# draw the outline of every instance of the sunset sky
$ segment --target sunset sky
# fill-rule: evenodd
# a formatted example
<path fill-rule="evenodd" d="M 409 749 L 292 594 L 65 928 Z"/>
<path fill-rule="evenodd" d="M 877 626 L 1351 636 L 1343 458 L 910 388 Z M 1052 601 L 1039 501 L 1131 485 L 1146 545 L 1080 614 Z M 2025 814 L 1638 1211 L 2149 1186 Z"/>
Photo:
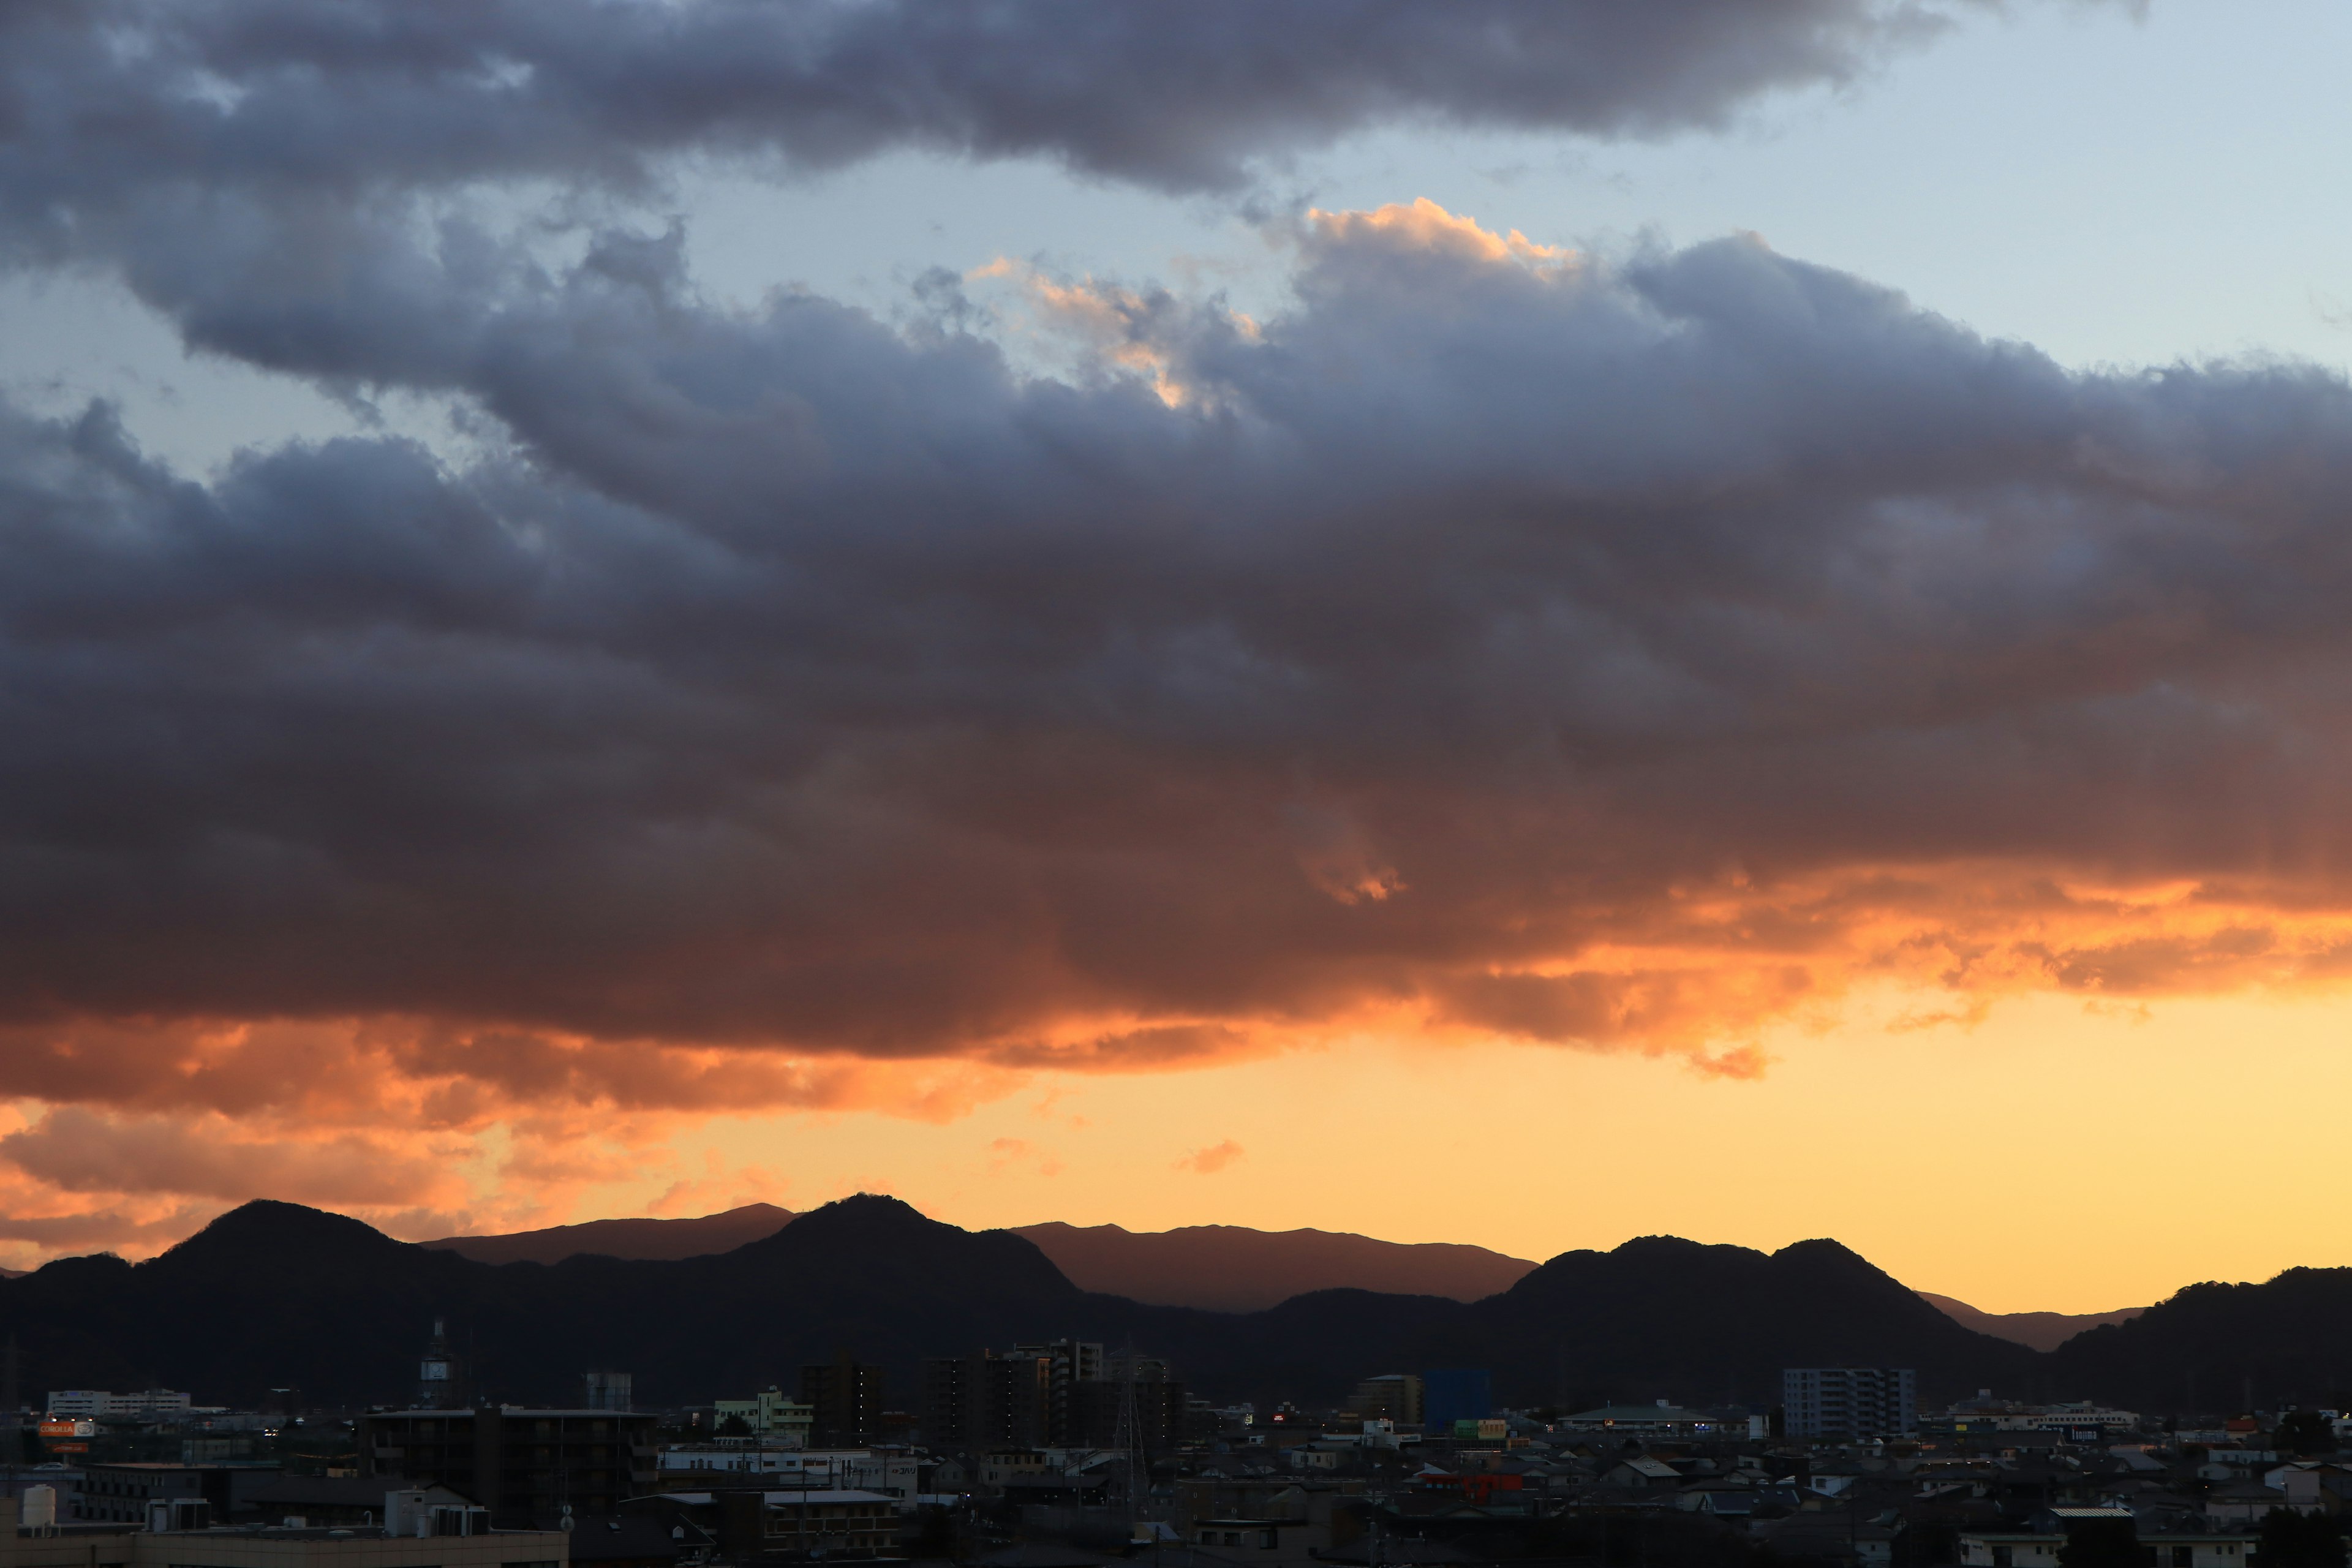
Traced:
<path fill-rule="evenodd" d="M 889 1190 L 954 1223 L 1310 1226 L 1544 1256 L 1659 1232 L 1757 1246 L 1834 1236 L 1906 1281 L 1994 1310 L 2105 1310 L 2207 1279 L 2352 1261 L 2336 1209 L 2352 1059 L 2352 12 L 2330 0 L 1657 0 L 1087 4 L 1075 0 L 102 0 L 0 9 L 0 1264 L 102 1249 L 145 1257 L 248 1197 L 316 1203 L 412 1237 Z"/>

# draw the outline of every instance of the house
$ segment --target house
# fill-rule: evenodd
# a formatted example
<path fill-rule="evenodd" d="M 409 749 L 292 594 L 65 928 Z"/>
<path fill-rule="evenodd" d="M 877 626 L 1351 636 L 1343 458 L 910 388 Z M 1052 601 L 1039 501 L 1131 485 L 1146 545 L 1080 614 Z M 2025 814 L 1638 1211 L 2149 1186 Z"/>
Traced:
<path fill-rule="evenodd" d="M 2234 1527 L 2252 1530 L 2273 1509 L 2285 1506 L 2286 1495 L 2282 1489 L 2250 1481 L 2217 1486 L 2207 1494 L 2205 1512 L 2209 1524 L 2219 1531 Z"/>
<path fill-rule="evenodd" d="M 2059 1552 L 2066 1542 L 2062 1535 L 2009 1531 L 1971 1531 L 1960 1534 L 1958 1560 L 1963 1568 L 2055 1568 Z"/>
<path fill-rule="evenodd" d="M 1675 1501 L 1678 1509 L 1733 1521 L 1747 1521 L 1756 1513 L 1760 1496 L 1754 1487 L 1731 1487 L 1708 1485 L 1686 1489 L 1676 1496 Z"/>
<path fill-rule="evenodd" d="M 680 1523 L 667 1523 L 657 1518 L 635 1513 L 578 1517 L 569 1537 L 570 1568 L 673 1568 L 682 1555 L 710 1544 L 709 1536 Z"/>
<path fill-rule="evenodd" d="M 2151 1553 L 2151 1568 L 2248 1568 L 2255 1547 L 2252 1537 L 2226 1534 L 2204 1534 L 2182 1532 L 2141 1536 L 2140 1544 Z"/>
<path fill-rule="evenodd" d="M 1051 1542 L 1021 1542 L 982 1555 L 975 1560 L 978 1568 L 1105 1568 L 1113 1559 L 1107 1553 Z"/>
<path fill-rule="evenodd" d="M 1325 1534 L 1304 1520 L 1209 1519 L 1195 1521 L 1185 1537 L 1192 1543 L 1242 1563 L 1286 1567 L 1309 1563 L 1318 1559 Z"/>
<path fill-rule="evenodd" d="M 1604 1484 L 1632 1488 L 1674 1489 L 1681 1485 L 1682 1474 L 1671 1465 L 1652 1456 L 1643 1455 L 1623 1460 L 1605 1470 L 1601 1478 Z"/>
<path fill-rule="evenodd" d="M 1883 1568 L 1891 1563 L 1900 1526 L 1842 1514 L 1814 1513 L 1795 1515 L 1755 1527 L 1755 1534 L 1776 1559 L 1805 1561 L 1809 1563 L 1853 1564 L 1856 1568 Z"/>
<path fill-rule="evenodd" d="M 2262 1476 L 2263 1484 L 2281 1492 L 2284 1507 L 2305 1513 L 2341 1514 L 2352 1504 L 2352 1470 L 2335 1464 L 2316 1461 L 2303 1461 L 2277 1467 Z"/>

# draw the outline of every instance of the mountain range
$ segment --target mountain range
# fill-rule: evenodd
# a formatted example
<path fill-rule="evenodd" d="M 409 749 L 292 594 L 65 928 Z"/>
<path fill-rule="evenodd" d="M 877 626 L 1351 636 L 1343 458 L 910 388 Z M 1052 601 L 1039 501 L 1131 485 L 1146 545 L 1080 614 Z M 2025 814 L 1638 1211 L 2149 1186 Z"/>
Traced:
<path fill-rule="evenodd" d="M 1986 1312 L 1953 1298 L 1922 1290 L 1921 1297 L 1964 1326 L 2042 1351 L 2053 1351 L 2071 1338 L 2090 1329 L 2129 1321 L 2143 1314 L 2145 1308 L 2128 1308 L 2103 1313 L 2072 1314 L 2051 1311 Z"/>
<path fill-rule="evenodd" d="M 595 1255 L 635 1260 L 673 1260 L 726 1252 L 773 1235 L 796 1217 L 795 1212 L 761 1202 L 708 1215 L 680 1219 L 613 1218 L 507 1234 L 444 1237 L 421 1244 L 429 1248 L 450 1251 L 480 1262 L 499 1264 L 523 1261 L 554 1265 L 574 1256 Z"/>
<path fill-rule="evenodd" d="M 1354 1234 L 1307 1229 L 1271 1232 L 1223 1225 L 1139 1233 L 1113 1225 L 1080 1226 L 1051 1222 L 1011 1228 L 1034 1243 L 1079 1289 L 1157 1304 L 1234 1311 L 1259 1311 L 1307 1291 L 1341 1288 L 1473 1300 L 1505 1290 L 1538 1264 L 1465 1244 L 1396 1244 Z M 793 1212 L 768 1204 L 754 1204 L 697 1218 L 604 1220 L 503 1235 L 446 1237 L 422 1244 L 493 1264 L 526 1260 L 552 1264 L 584 1253 L 634 1259 L 673 1259 L 726 1251 L 778 1232 L 795 1217 Z"/>
<path fill-rule="evenodd" d="M 1444 1297 L 1467 1303 L 1504 1291 L 1538 1268 L 1536 1262 L 1464 1244 L 1401 1244 L 1353 1234 L 1307 1229 L 1270 1232 L 1233 1226 L 1187 1226 L 1161 1232 L 1133 1232 L 1114 1225 L 1083 1226 L 1050 1222 L 1011 1228 L 1033 1242 L 1081 1289 L 1154 1304 L 1242 1312 L 1265 1310 L 1294 1296 L 1333 1288 Z M 528 1260 L 550 1264 L 587 1253 L 636 1260 L 679 1258 L 723 1252 L 774 1234 L 795 1217 L 794 1212 L 762 1202 L 691 1219 L 609 1219 L 509 1234 L 441 1238 L 423 1244 L 492 1264 Z M 1968 1328 L 2038 1350 L 2052 1350 L 2076 1332 L 2137 1316 L 2142 1308 L 2092 1314 L 1985 1312 L 1950 1297 L 1920 1290 L 1920 1297 Z"/>
<path fill-rule="evenodd" d="M 2324 1399 L 2342 1384 L 2347 1359 L 2339 1325 L 2352 1316 L 2352 1270 L 2296 1270 L 2262 1286 L 2194 1286 L 2129 1321 L 2093 1329 L 2047 1354 L 1968 1329 L 1835 1241 L 1802 1241 L 1771 1253 L 1656 1237 L 1559 1255 L 1481 1300 L 1327 1289 L 1245 1313 L 1152 1304 L 1081 1288 L 1030 1238 L 1007 1231 L 970 1232 L 929 1219 L 897 1199 L 864 1195 L 824 1205 L 732 1250 L 667 1260 L 576 1255 L 557 1262 L 484 1263 L 450 1249 L 398 1242 L 355 1220 L 288 1204 L 248 1203 L 161 1256 L 135 1265 L 107 1256 L 62 1259 L 0 1286 L 0 1331 L 16 1337 L 28 1386 L 178 1386 L 208 1402 L 248 1403 L 271 1387 L 299 1386 L 317 1404 L 403 1400 L 431 1319 L 445 1315 L 485 1394 L 519 1401 L 567 1400 L 587 1367 L 630 1369 L 645 1403 L 673 1405 L 797 1380 L 798 1367 L 842 1350 L 884 1366 L 898 1399 L 912 1398 L 922 1358 L 1064 1334 L 1140 1346 L 1170 1358 L 1194 1392 L 1212 1398 L 1332 1402 L 1370 1373 L 1464 1364 L 1492 1369 L 1497 1398 L 1511 1405 L 1574 1406 L 1611 1399 L 1769 1405 L 1786 1365 L 1871 1364 L 1916 1367 L 1927 1402 L 1985 1387 L 2027 1398 L 2087 1397 L 2164 1410 L 2200 1396 L 2220 1408 L 2256 1399 Z"/>

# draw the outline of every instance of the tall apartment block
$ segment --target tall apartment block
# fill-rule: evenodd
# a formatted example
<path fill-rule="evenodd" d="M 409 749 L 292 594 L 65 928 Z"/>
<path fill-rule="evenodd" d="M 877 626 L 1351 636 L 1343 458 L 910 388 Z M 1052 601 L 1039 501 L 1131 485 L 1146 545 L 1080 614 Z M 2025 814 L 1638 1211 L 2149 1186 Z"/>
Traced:
<path fill-rule="evenodd" d="M 1789 1437 L 1824 1441 L 1860 1441 L 1901 1436 L 1916 1428 L 1916 1373 L 1908 1368 L 1784 1368 L 1781 1397 Z"/>

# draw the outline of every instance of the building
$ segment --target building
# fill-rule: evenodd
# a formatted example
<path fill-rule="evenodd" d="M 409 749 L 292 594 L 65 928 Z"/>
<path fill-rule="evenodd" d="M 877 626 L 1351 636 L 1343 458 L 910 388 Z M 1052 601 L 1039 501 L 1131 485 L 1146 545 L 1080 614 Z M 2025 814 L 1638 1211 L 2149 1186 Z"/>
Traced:
<path fill-rule="evenodd" d="M 1348 1413 L 1367 1420 L 1386 1420 L 1401 1426 L 1419 1426 L 1423 1421 L 1423 1379 L 1412 1374 L 1389 1373 L 1360 1381 L 1347 1403 Z"/>
<path fill-rule="evenodd" d="M 623 1412 L 633 1410 L 633 1376 L 627 1372 L 606 1370 L 592 1370 L 583 1374 L 583 1405 L 587 1409 Z"/>
<path fill-rule="evenodd" d="M 1650 1405 L 1609 1405 L 1579 1412 L 1563 1417 L 1553 1425 L 1556 1431 L 1570 1433 L 1612 1433 L 1622 1436 L 1695 1437 L 1717 1436 L 1730 1430 L 1724 1422 L 1705 1413 L 1675 1406 L 1663 1399 Z"/>
<path fill-rule="evenodd" d="M 1035 1480 L 1060 1473 L 1055 1457 L 1036 1447 L 984 1451 L 978 1456 L 975 1479 L 980 1495 L 990 1498 L 1003 1497 L 1013 1483 Z"/>
<path fill-rule="evenodd" d="M 997 1352 L 984 1349 L 972 1356 L 926 1360 L 920 1426 L 926 1441 L 935 1447 L 972 1453 L 990 1448 L 1023 1448 L 1045 1444 L 1051 1435 L 1053 1408 L 1053 1363 L 1050 1357 L 1028 1352 Z"/>
<path fill-rule="evenodd" d="M 734 1448 L 698 1446 L 664 1449 L 660 1458 L 659 1484 L 666 1489 L 778 1489 L 795 1488 L 867 1490 L 898 1500 L 911 1500 L 918 1492 L 919 1460 L 906 1450 L 826 1450 Z"/>
<path fill-rule="evenodd" d="M 1128 1349 L 1104 1360 L 1101 1377 L 1071 1385 L 1064 1415 L 1064 1445 L 1083 1447 L 1121 1447 L 1130 1443 L 1148 1455 L 1172 1450 L 1183 1437 L 1189 1402 L 1167 1361 Z"/>
<path fill-rule="evenodd" d="M 812 1405 L 785 1396 L 774 1385 L 747 1400 L 716 1400 L 711 1407 L 714 1427 L 724 1427 L 731 1421 L 740 1422 L 751 1435 L 783 1447 L 807 1447 L 815 1416 Z"/>
<path fill-rule="evenodd" d="M 1129 1440 L 1148 1452 L 1171 1450 L 1186 1437 L 1192 1403 L 1165 1359 L 1129 1348 L 1106 1356 L 1100 1343 L 1065 1339 L 955 1358 L 934 1358 L 925 1363 L 921 1430 L 931 1446 L 969 1453 L 1042 1447 L 1072 1448 L 1117 1447 Z M 1132 1427 L 1123 1438 L 1122 1416 L 1131 1416 Z"/>
<path fill-rule="evenodd" d="M 445 1320 L 436 1317 L 426 1348 L 419 1360 L 415 1403 L 420 1409 L 454 1408 L 467 1402 L 469 1396 L 457 1362 L 449 1352 Z"/>
<path fill-rule="evenodd" d="M 1444 1369 L 1425 1371 L 1423 1375 L 1423 1425 L 1431 1430 L 1450 1431 L 1457 1421 L 1483 1420 L 1493 1415 L 1490 1373 L 1485 1369 Z"/>
<path fill-rule="evenodd" d="M 1789 1437 L 1826 1442 L 1853 1442 L 1903 1436 L 1917 1429 L 1915 1371 L 1906 1368 L 1804 1368 L 1783 1370 L 1782 1400 Z"/>
<path fill-rule="evenodd" d="M 17 1499 L 0 1500 L 0 1568 L 170 1568 L 196 1563 L 207 1568 L 568 1568 L 568 1538 L 561 1532 L 479 1531 L 467 1510 L 441 1510 L 409 1521 L 409 1532 L 396 1535 L 382 1525 L 367 1530 L 245 1526 L 152 1530 L 128 1526 L 43 1526 L 20 1514 Z M 439 1525 L 454 1525 L 467 1533 L 435 1533 Z"/>
<path fill-rule="evenodd" d="M 153 1502 L 200 1500 L 207 1506 L 209 1521 L 227 1521 L 239 1511 L 252 1489 L 275 1482 L 280 1473 L 275 1464 L 190 1465 L 161 1462 L 101 1462 L 82 1467 L 79 1488 L 72 1496 L 65 1516 L 81 1522 L 144 1527 Z"/>
<path fill-rule="evenodd" d="M 805 1364 L 801 1371 L 800 1400 L 812 1409 L 811 1441 L 824 1447 L 858 1447 L 873 1442 L 877 1433 L 883 1401 L 884 1373 L 879 1366 L 856 1363 L 844 1351 L 828 1363 Z"/>
<path fill-rule="evenodd" d="M 1964 1568 L 2055 1568 L 2068 1538 L 2063 1532 L 1963 1531 L 1958 1538 L 1958 1562 Z M 2242 1534 L 2167 1534 L 2137 1536 L 2137 1543 L 2151 1568 L 2249 1568 L 2254 1554 L 2255 1538 Z"/>
<path fill-rule="evenodd" d="M 186 1414 L 193 1409 L 191 1396 L 185 1392 L 155 1389 L 121 1394 L 95 1390 L 52 1391 L 47 1395 L 47 1415 L 57 1419 L 153 1419 Z"/>
<path fill-rule="evenodd" d="M 352 1529 L 379 1527 L 386 1521 L 387 1491 L 383 1478 L 294 1476 L 276 1472 L 238 1489 L 227 1523 Z M 448 1488 L 408 1489 L 405 1494 L 425 1509 L 474 1507 L 473 1500 Z"/>
<path fill-rule="evenodd" d="M 1013 1345 L 1012 1355 L 1041 1357 L 1047 1362 L 1047 1428 L 1044 1440 L 1056 1446 L 1074 1446 L 1084 1442 L 1083 1387 L 1102 1383 L 1105 1375 L 1105 1358 L 1101 1342 L 1060 1339 L 1044 1342 Z"/>
<path fill-rule="evenodd" d="M 656 1482 L 655 1414 L 492 1405 L 477 1409 L 369 1412 L 354 1422 L 360 1469 L 364 1477 L 405 1479 L 405 1483 L 446 1486 L 486 1505 L 499 1528 L 552 1528 L 568 1510 L 574 1515 L 614 1513 L 623 1500 L 652 1491 Z"/>
<path fill-rule="evenodd" d="M 1966 1439 L 2035 1431 L 2053 1433 L 2070 1442 L 2094 1445 L 2114 1435 L 2134 1432 L 2143 1424 L 2140 1414 L 2097 1405 L 2092 1403 L 2041 1404 L 1993 1399 L 1990 1391 L 1980 1391 L 1975 1399 L 1955 1403 L 1940 1415 L 1922 1419 L 1921 1432 Z"/>
<path fill-rule="evenodd" d="M 768 1556 L 829 1560 L 898 1555 L 898 1519 L 891 1499 L 856 1489 L 667 1492 L 640 1501 L 635 1509 L 661 1508 L 711 1531 L 725 1560 L 740 1563 Z"/>

